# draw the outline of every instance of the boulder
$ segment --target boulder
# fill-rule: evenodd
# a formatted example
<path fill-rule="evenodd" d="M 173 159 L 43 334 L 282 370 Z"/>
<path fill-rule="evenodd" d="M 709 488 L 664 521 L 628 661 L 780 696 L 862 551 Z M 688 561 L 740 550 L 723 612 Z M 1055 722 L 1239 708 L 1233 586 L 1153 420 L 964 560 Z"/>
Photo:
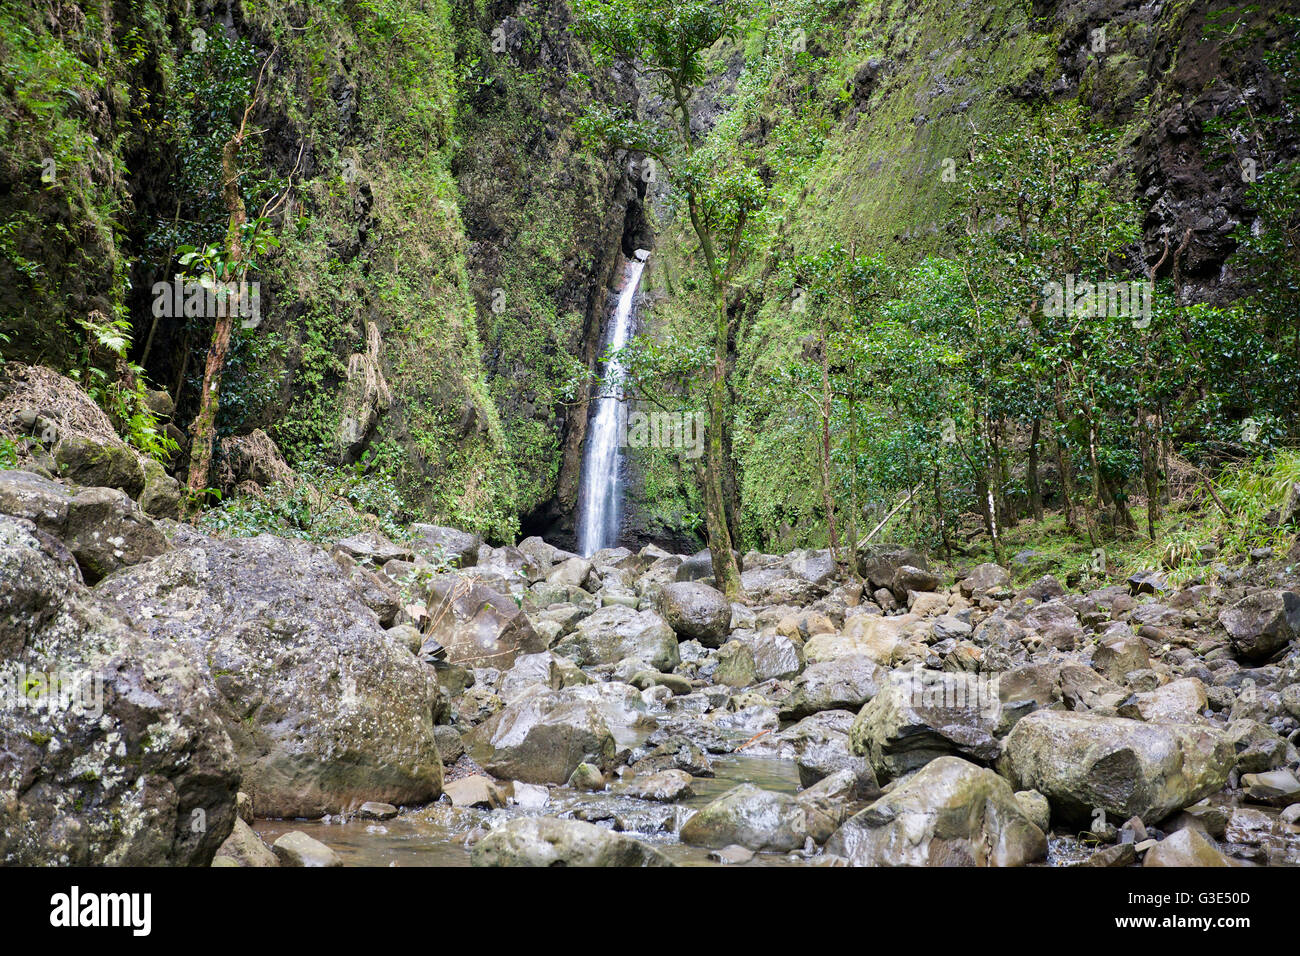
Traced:
<path fill-rule="evenodd" d="M 910 548 L 893 544 L 869 544 L 859 548 L 856 553 L 859 574 L 869 582 L 872 589 L 891 589 L 895 575 L 899 569 L 905 566 L 924 571 L 928 569 L 928 561 L 924 555 Z"/>
<path fill-rule="evenodd" d="M 1122 703 L 1116 712 L 1121 716 L 1156 723 L 1173 723 L 1197 720 L 1208 707 L 1205 687 L 1199 679 L 1193 677 L 1180 679 L 1152 690 L 1136 694 Z"/>
<path fill-rule="evenodd" d="M 1267 659 L 1300 636 L 1300 595 L 1292 591 L 1268 591 L 1249 595 L 1220 613 L 1219 619 L 1238 654 L 1247 660 L 1256 661 Z"/>
<path fill-rule="evenodd" d="M 471 852 L 471 865 L 486 867 L 661 867 L 674 865 L 660 852 L 635 839 L 586 822 L 550 817 L 523 817 L 508 821 L 475 844 Z"/>
<path fill-rule="evenodd" d="M 697 581 L 671 583 L 662 588 L 658 602 L 659 612 L 681 640 L 698 640 L 707 647 L 720 647 L 725 641 L 730 629 L 732 610 L 730 602 L 718 590 Z"/>
<path fill-rule="evenodd" d="M 386 632 L 358 586 L 322 548 L 306 542 L 261 536 L 207 541 L 164 553 L 151 562 L 121 571 L 100 584 L 98 591 L 152 638 L 189 651 L 204 664 L 202 679 L 234 744 L 243 772 L 243 787 L 263 816 L 308 817 L 350 812 L 368 800 L 414 805 L 435 799 L 441 791 L 442 763 L 433 738 L 433 715 L 440 702 L 433 670 L 413 656 L 400 638 Z"/>
<path fill-rule="evenodd" d="M 1196 724 L 1150 724 L 1124 718 L 1042 709 L 1020 719 L 1007 738 L 1001 768 L 1018 789 L 1035 789 L 1048 798 L 1055 813 L 1071 823 L 1088 824 L 1097 808 L 1105 811 L 1108 817 L 1122 820 L 1137 816 L 1154 825 L 1168 815 L 1223 788 L 1234 763 L 1233 745 L 1226 735 L 1210 727 Z"/>
<path fill-rule="evenodd" d="M 0 515 L 0 863 L 7 865 L 208 865 L 233 829 L 240 781 L 239 764 L 210 687 L 203 658 L 187 647 L 146 632 L 139 615 L 121 614 L 116 606 L 82 585 L 78 569 L 68 549 L 30 522 Z"/>
<path fill-rule="evenodd" d="M 53 454 L 61 476 L 80 486 L 120 489 L 132 498 L 138 497 L 145 486 L 145 471 L 140 455 L 124 444 L 101 443 L 87 437 L 69 435 L 56 443 Z"/>
<path fill-rule="evenodd" d="M 907 780 L 844 823 L 827 844 L 826 853 L 844 857 L 856 866 L 1022 866 L 1044 858 L 1048 849 L 1045 835 L 1023 810 L 1007 782 L 992 771 L 951 756 L 937 758 Z"/>
<path fill-rule="evenodd" d="M 546 577 L 546 581 L 553 585 L 575 588 L 586 588 L 593 569 L 591 562 L 575 556 L 553 567 Z"/>
<path fill-rule="evenodd" d="M 736 844 L 754 851 L 786 851 L 802 848 L 808 835 L 805 812 L 793 797 L 765 790 L 751 784 L 741 784 L 716 799 L 694 814 L 681 828 L 679 836 L 684 843 L 712 848 L 721 848 Z"/>
<path fill-rule="evenodd" d="M 276 839 L 271 848 L 283 867 L 342 867 L 342 860 L 331 848 L 300 831 L 290 831 Z"/>
<path fill-rule="evenodd" d="M 483 543 L 481 538 L 477 535 L 446 527 L 417 523 L 410 526 L 411 538 L 409 544 L 414 552 L 436 562 L 452 562 L 456 567 L 465 568 L 473 566 L 477 560 L 478 549 Z"/>
<path fill-rule="evenodd" d="M 442 647 L 447 663 L 474 667 L 485 666 L 509 669 L 520 654 L 540 653 L 546 649 L 545 642 L 513 599 L 464 574 L 435 575 L 429 584 L 432 627 L 426 631 L 426 642 L 420 656 L 432 659 L 437 647 Z"/>
<path fill-rule="evenodd" d="M 1167 837 L 1148 850 L 1143 861 L 1143 867 L 1229 867 L 1235 865 L 1224 856 L 1210 839 L 1194 827 L 1186 827 Z"/>
<path fill-rule="evenodd" d="M 574 632 L 557 643 L 554 648 L 556 653 L 572 660 L 580 666 L 613 664 L 630 657 L 636 658 L 661 671 L 670 671 L 680 663 L 677 635 L 665 620 L 654 611 L 646 610 L 638 612 L 620 605 L 610 605 L 596 611 L 581 621 Z"/>
<path fill-rule="evenodd" d="M 572 692 L 547 691 L 534 694 L 509 705 L 473 730 L 467 740 L 470 751 L 484 768 L 496 777 L 533 783 L 565 783 L 581 763 L 590 763 L 604 769 L 611 768 L 617 747 L 615 739 L 600 707 L 595 702 L 575 698 Z"/>
<path fill-rule="evenodd" d="M 275 867 L 280 865 L 279 858 L 242 819 L 236 819 L 230 835 L 217 851 L 214 863 L 224 857 L 231 862 L 227 864 L 243 867 Z"/>
<path fill-rule="evenodd" d="M 1001 750 L 995 736 L 1002 710 L 996 682 L 973 675 L 916 669 L 910 672 L 894 672 L 859 714 L 850 730 L 851 750 L 856 754 L 867 757 L 880 780 L 897 778 L 943 755 L 961 754 L 986 763 L 997 758 Z"/>
<path fill-rule="evenodd" d="M 963 597 L 970 598 L 977 597 L 989 591 L 1008 587 L 1011 582 L 1010 572 L 995 563 L 984 563 L 973 568 L 967 576 L 959 582 L 959 589 Z"/>
<path fill-rule="evenodd" d="M 875 696 L 885 679 L 885 671 L 868 655 L 848 655 L 810 665 L 794 682 L 791 694 L 781 704 L 780 715 L 783 720 L 798 720 L 820 711 L 843 709 L 858 710 Z"/>

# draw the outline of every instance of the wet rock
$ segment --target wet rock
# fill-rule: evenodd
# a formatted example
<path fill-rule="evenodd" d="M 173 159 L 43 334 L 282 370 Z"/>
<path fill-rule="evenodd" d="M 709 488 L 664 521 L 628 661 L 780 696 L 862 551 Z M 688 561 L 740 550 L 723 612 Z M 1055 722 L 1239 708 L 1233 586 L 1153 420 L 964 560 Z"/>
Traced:
<path fill-rule="evenodd" d="M 1258 773 L 1278 768 L 1287 761 L 1288 751 L 1287 741 L 1263 723 L 1251 719 L 1243 718 L 1229 722 L 1226 732 L 1236 751 L 1236 768 L 1241 773 Z"/>
<path fill-rule="evenodd" d="M 362 819 L 381 820 L 387 820 L 396 816 L 398 812 L 397 808 L 390 804 L 374 801 L 367 801 L 358 809 L 357 816 Z"/>
<path fill-rule="evenodd" d="M 758 679 L 752 651 L 749 645 L 739 640 L 732 640 L 722 645 L 718 653 L 718 665 L 713 677 L 716 683 L 736 687 L 744 687 L 756 683 Z"/>
<path fill-rule="evenodd" d="M 791 693 L 781 705 L 780 715 L 783 720 L 798 720 L 820 711 L 845 709 L 857 710 L 874 697 L 885 680 L 885 671 L 868 655 L 849 655 L 809 665 L 794 682 Z"/>
<path fill-rule="evenodd" d="M 1007 570 L 996 564 L 990 563 L 985 563 L 977 566 L 971 570 L 967 577 L 960 581 L 958 586 L 961 594 L 968 599 L 977 598 L 988 591 L 1008 587 L 1011 582 L 1011 575 Z"/>
<path fill-rule="evenodd" d="M 1173 723 L 1197 719 L 1209 707 L 1204 686 L 1198 678 L 1184 678 L 1162 686 L 1152 691 L 1136 694 L 1121 704 L 1117 712 L 1121 716 L 1156 723 Z"/>
<path fill-rule="evenodd" d="M 1241 782 L 1248 799 L 1254 802 L 1268 804 L 1279 807 L 1285 807 L 1300 798 L 1300 783 L 1290 771 L 1282 769 L 1260 773 L 1247 773 L 1242 776 Z"/>
<path fill-rule="evenodd" d="M 697 581 L 668 583 L 660 592 L 658 603 L 659 611 L 681 640 L 697 640 L 707 647 L 720 647 L 729 633 L 732 611 L 730 603 L 718 590 Z"/>
<path fill-rule="evenodd" d="M 542 809 L 550 802 L 549 787 L 514 781 L 512 785 L 512 791 L 509 802 L 524 809 Z"/>
<path fill-rule="evenodd" d="M 585 791 L 596 791 L 603 790 L 605 786 L 604 775 L 598 766 L 582 761 L 574 770 L 566 782 L 568 786 L 576 790 Z"/>
<path fill-rule="evenodd" d="M 265 844 L 251 827 L 241 819 L 236 819 L 230 835 L 221 845 L 213 861 L 213 865 L 231 865 L 243 867 L 275 867 L 281 864 L 275 852 Z M 227 864 L 216 864 L 222 858 L 229 860 Z"/>
<path fill-rule="evenodd" d="M 764 631 L 746 640 L 751 652 L 757 681 L 790 679 L 798 675 L 805 665 L 802 649 L 802 641 L 783 634 Z"/>
<path fill-rule="evenodd" d="M 476 807 L 486 809 L 495 809 L 505 806 L 505 797 L 492 779 L 480 774 L 476 774 L 447 782 L 444 786 L 444 792 L 454 807 Z"/>
<path fill-rule="evenodd" d="M 275 840 L 271 848 L 283 867 L 339 867 L 343 865 L 340 857 L 329 847 L 299 831 L 291 831 Z"/>
<path fill-rule="evenodd" d="M 208 541 L 162 554 L 150 562 L 121 571 L 102 582 L 97 591 L 152 638 L 188 651 L 204 664 L 203 677 L 243 769 L 243 787 L 264 816 L 309 817 L 351 811 L 368 800 L 412 805 L 435 799 L 441 791 L 442 763 L 433 739 L 433 714 L 441 705 L 435 673 L 383 628 L 355 586 L 326 551 L 311 543 L 261 536 Z"/>
<path fill-rule="evenodd" d="M 409 543 L 413 551 L 437 563 L 451 562 L 454 567 L 467 568 L 476 564 L 478 551 L 483 542 L 479 536 L 447 527 L 416 523 L 410 526 L 411 537 Z"/>
<path fill-rule="evenodd" d="M 113 604 L 82 585 L 76 563 L 65 547 L 27 521 L 0 515 L 0 778 L 0 862 L 9 865 L 208 865 L 234 826 L 240 767 L 207 681 L 202 658 L 170 640 L 155 637 L 135 625 L 140 616 L 121 615 Z"/>
<path fill-rule="evenodd" d="M 1094 853 L 1085 860 L 1074 865 L 1086 867 L 1101 867 L 1108 868 L 1129 866 L 1136 862 L 1137 854 L 1133 843 L 1123 843 L 1103 848 Z"/>
<path fill-rule="evenodd" d="M 802 847 L 807 837 L 806 813 L 792 797 L 759 788 L 751 784 L 741 784 L 721 796 L 694 814 L 682 828 L 679 835 L 682 842 L 694 845 L 717 848 L 738 844 L 754 851 L 788 851 Z"/>
<path fill-rule="evenodd" d="M 1043 858 L 1048 850 L 1044 834 L 1024 812 L 1006 781 L 992 771 L 955 757 L 940 757 L 846 822 L 827 844 L 827 853 L 845 857 L 855 866 L 1021 866 Z"/>
<path fill-rule="evenodd" d="M 639 773 L 646 773 L 669 769 L 681 770 L 692 776 L 701 777 L 713 777 L 714 772 L 707 754 L 699 747 L 683 736 L 668 736 L 638 758 L 633 764 Z"/>
<path fill-rule="evenodd" d="M 619 792 L 632 798 L 662 802 L 672 802 L 685 797 L 693 795 L 691 774 L 679 769 L 669 769 L 646 774 L 639 774 L 624 785 Z"/>
<path fill-rule="evenodd" d="M 673 630 L 659 614 L 649 610 L 637 612 L 623 606 L 609 606 L 600 609 L 582 620 L 574 632 L 555 645 L 554 652 L 572 660 L 580 666 L 613 664 L 630 657 L 638 659 L 655 668 L 665 672 L 673 670 L 680 662 L 677 637 Z"/>
<path fill-rule="evenodd" d="M 524 698 L 490 718 L 470 733 L 469 749 L 472 754 L 485 745 L 484 758 L 478 762 L 497 778 L 520 780 L 530 783 L 565 783 L 581 763 L 590 762 L 603 768 L 612 765 L 616 749 L 615 739 L 599 707 L 591 702 L 573 698 L 569 692 L 548 691 Z"/>
<path fill-rule="evenodd" d="M 742 865 L 751 861 L 755 855 L 753 851 L 745 847 L 737 845 L 732 845 L 723 848 L 710 851 L 707 858 L 711 861 L 731 865 Z"/>
<path fill-rule="evenodd" d="M 880 780 L 894 779 L 918 768 L 943 755 L 962 754 L 984 762 L 996 759 L 1001 749 L 994 735 L 1002 709 L 996 686 L 971 675 L 915 670 L 911 672 L 896 672 L 860 712 L 849 733 L 853 753 L 867 757 Z"/>
<path fill-rule="evenodd" d="M 435 644 L 443 647 L 447 663 L 510 668 L 519 654 L 539 653 L 546 650 L 545 644 L 514 600 L 463 574 L 443 574 L 433 577 L 429 586 L 433 625 L 426 633 L 426 650 L 422 650 L 422 656 L 427 656 Z"/>
<path fill-rule="evenodd" d="M 86 437 L 69 436 L 60 440 L 54 448 L 53 455 L 62 477 L 80 486 L 120 489 L 132 498 L 138 497 L 144 487 L 145 473 L 141 457 L 125 444 L 100 443 Z"/>
<path fill-rule="evenodd" d="M 535 654 L 522 654 L 517 657 L 512 667 L 502 675 L 498 684 L 498 693 L 507 703 L 511 702 L 530 688 L 539 686 L 554 690 L 591 683 L 591 679 L 571 661 L 550 651 L 545 651 Z"/>
<path fill-rule="evenodd" d="M 1234 864 L 1221 853 L 1211 840 L 1194 828 L 1185 828 L 1167 837 L 1148 850 L 1143 860 L 1143 867 L 1228 867 Z"/>
<path fill-rule="evenodd" d="M 552 817 L 514 818 L 488 834 L 474 846 L 471 855 L 471 865 L 485 867 L 547 867 L 551 866 L 612 867 L 657 867 L 674 865 L 663 854 L 633 838 L 578 820 L 565 820 Z"/>
<path fill-rule="evenodd" d="M 1226 631 L 1237 653 L 1248 660 L 1265 660 L 1300 636 L 1300 595 L 1292 591 L 1270 591 L 1249 595 L 1220 613 L 1219 620 Z"/>
<path fill-rule="evenodd" d="M 1002 770 L 1019 789 L 1035 789 L 1048 798 L 1055 814 L 1073 823 L 1087 823 L 1099 807 L 1110 817 L 1124 819 L 1135 816 L 1154 824 L 1173 812 L 1223 788 L 1232 769 L 1233 751 L 1227 736 L 1210 727 L 1191 724 L 1154 725 L 1122 718 L 1070 712 L 1039 710 L 1019 720 L 1006 740 Z"/>

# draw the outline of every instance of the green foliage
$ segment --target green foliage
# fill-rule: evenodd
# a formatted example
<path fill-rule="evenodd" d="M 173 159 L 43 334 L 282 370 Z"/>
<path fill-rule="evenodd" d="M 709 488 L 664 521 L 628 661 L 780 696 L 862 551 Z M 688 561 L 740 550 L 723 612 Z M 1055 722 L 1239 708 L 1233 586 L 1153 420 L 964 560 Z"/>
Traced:
<path fill-rule="evenodd" d="M 237 537 L 252 536 L 265 533 L 320 542 L 335 541 L 364 531 L 377 530 L 391 538 L 403 538 L 405 524 L 412 520 L 412 513 L 391 477 L 381 472 L 367 472 L 368 462 L 345 468 L 310 461 L 299 467 L 304 478 L 290 485 L 279 483 L 266 488 L 260 496 L 241 496 L 227 499 L 202 514 L 197 524 L 207 533 Z"/>

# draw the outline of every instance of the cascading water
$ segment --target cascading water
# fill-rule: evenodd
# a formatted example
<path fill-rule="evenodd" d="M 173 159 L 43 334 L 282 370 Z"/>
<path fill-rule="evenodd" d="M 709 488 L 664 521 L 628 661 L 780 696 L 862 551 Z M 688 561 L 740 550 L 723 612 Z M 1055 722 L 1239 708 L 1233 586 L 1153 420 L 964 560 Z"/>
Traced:
<path fill-rule="evenodd" d="M 621 450 L 619 436 L 623 368 L 617 360 L 610 360 L 605 368 L 595 412 L 589 423 L 580 495 L 577 527 L 579 550 L 586 557 L 605 547 L 612 546 L 617 537 L 620 521 Z M 636 255 L 626 266 L 623 286 L 614 315 L 608 347 L 617 350 L 626 345 L 631 333 L 635 297 L 648 253 L 638 249 Z"/>

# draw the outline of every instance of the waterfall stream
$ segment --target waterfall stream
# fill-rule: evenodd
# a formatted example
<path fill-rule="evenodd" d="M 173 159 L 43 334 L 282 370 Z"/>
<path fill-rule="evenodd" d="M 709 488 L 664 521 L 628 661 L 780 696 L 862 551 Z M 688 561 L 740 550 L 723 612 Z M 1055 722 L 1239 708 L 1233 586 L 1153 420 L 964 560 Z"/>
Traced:
<path fill-rule="evenodd" d="M 617 538 L 621 515 L 621 480 L 620 413 L 623 400 L 621 382 L 624 369 L 616 359 L 606 364 L 594 413 L 589 423 L 579 499 L 577 530 L 580 554 L 588 556 L 602 548 L 612 546 Z M 635 298 L 648 253 L 639 249 L 626 266 L 623 284 L 611 326 L 607 348 L 616 350 L 624 347 L 631 335 Z"/>

